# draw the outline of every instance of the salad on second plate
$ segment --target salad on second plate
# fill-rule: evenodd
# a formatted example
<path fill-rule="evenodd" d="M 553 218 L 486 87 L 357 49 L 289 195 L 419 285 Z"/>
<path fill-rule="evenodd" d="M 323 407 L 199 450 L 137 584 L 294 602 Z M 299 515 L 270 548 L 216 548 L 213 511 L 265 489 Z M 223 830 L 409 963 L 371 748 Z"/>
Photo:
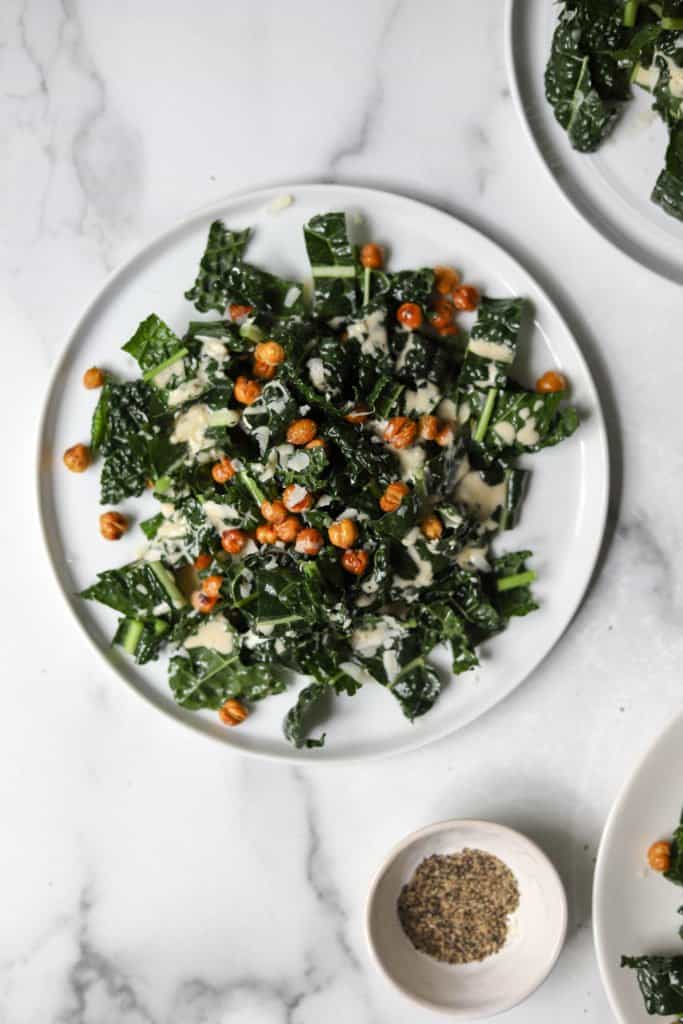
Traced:
<path fill-rule="evenodd" d="M 389 272 L 379 245 L 352 246 L 343 212 L 315 216 L 303 229 L 314 284 L 309 302 L 300 283 L 281 279 L 244 261 L 249 232 L 213 223 L 195 284 L 186 294 L 202 315 L 180 336 L 152 313 L 123 347 L 139 364 L 140 378 L 121 381 L 93 366 L 84 377 L 86 387 L 103 388 L 93 416 L 91 446 L 75 445 L 64 456 L 67 467 L 80 472 L 96 457 L 101 465 L 101 501 L 109 506 L 152 489 L 158 512 L 139 524 L 147 542 L 135 562 L 102 572 L 82 596 L 110 606 L 121 616 L 114 638 L 140 665 L 170 649 L 169 683 L 176 701 L 186 709 L 216 709 L 226 725 L 242 724 L 256 701 L 284 690 L 295 672 L 308 678 L 284 721 L 285 736 L 297 746 L 321 746 L 325 737 L 310 737 L 311 722 L 333 695 L 356 693 L 363 683 L 384 686 L 411 721 L 432 708 L 445 683 L 428 656 L 437 645 L 449 644 L 456 676 L 478 664 L 477 646 L 505 628 L 511 618 L 535 610 L 527 551 L 493 551 L 491 545 L 517 523 L 528 472 L 517 465 L 518 456 L 558 443 L 577 429 L 577 413 L 565 404 L 566 380 L 551 370 L 530 391 L 511 377 L 523 316 L 523 299 L 482 297 L 449 266 Z M 99 518 L 102 535 L 114 541 L 128 529 L 128 517 L 112 508 Z M 479 312 L 469 333 L 462 326 L 476 308 Z"/>

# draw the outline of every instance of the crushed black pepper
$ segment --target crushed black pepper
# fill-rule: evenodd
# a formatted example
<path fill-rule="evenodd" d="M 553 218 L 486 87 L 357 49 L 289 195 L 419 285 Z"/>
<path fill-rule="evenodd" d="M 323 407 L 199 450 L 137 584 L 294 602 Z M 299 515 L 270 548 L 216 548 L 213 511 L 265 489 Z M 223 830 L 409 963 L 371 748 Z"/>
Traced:
<path fill-rule="evenodd" d="M 415 948 L 442 962 L 460 964 L 483 960 L 502 948 L 507 938 L 509 915 L 519 907 L 519 889 L 513 872 L 497 857 L 484 851 L 466 848 L 459 853 L 429 856 L 418 865 L 410 881 L 402 887 L 397 906 L 399 918 L 404 931 Z"/>

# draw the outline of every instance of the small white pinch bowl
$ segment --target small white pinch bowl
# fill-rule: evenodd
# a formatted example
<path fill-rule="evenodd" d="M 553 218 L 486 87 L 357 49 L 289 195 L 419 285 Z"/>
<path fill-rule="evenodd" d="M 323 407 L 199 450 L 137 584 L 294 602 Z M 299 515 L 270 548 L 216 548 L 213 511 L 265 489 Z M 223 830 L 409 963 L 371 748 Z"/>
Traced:
<path fill-rule="evenodd" d="M 557 872 L 544 853 L 525 836 L 509 828 L 487 821 L 456 819 L 430 825 L 409 835 L 392 850 L 375 877 L 371 887 L 367 905 L 366 930 L 370 950 L 383 973 L 403 994 L 423 1006 L 462 1020 L 485 1018 L 509 1009 L 525 1000 L 544 981 L 557 961 L 565 939 L 567 924 L 567 902 L 563 885 Z M 506 864 L 516 877 L 520 894 L 519 909 L 511 916 L 507 941 L 501 950 L 480 962 L 458 965 L 441 963 L 416 950 L 402 929 L 397 910 L 399 894 L 421 861 L 432 854 L 450 854 L 460 852 L 465 848 L 483 850 L 496 856 Z"/>

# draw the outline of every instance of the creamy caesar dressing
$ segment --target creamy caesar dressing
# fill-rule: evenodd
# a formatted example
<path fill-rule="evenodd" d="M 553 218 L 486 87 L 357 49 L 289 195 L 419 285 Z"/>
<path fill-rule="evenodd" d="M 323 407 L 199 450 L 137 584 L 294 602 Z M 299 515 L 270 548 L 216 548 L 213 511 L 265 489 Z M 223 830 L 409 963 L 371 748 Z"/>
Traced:
<path fill-rule="evenodd" d="M 183 358 L 177 360 L 158 372 L 152 379 L 154 386 L 160 389 L 164 389 L 174 380 L 181 381 L 185 375 L 185 364 Z"/>
<path fill-rule="evenodd" d="M 406 390 L 405 395 L 405 406 L 406 414 L 413 414 L 420 415 L 432 412 L 440 397 L 440 391 L 436 384 L 429 382 L 422 383 L 418 390 Z"/>
<path fill-rule="evenodd" d="M 505 480 L 496 485 L 490 485 L 485 482 L 478 471 L 469 471 L 460 481 L 455 488 L 454 495 L 455 500 L 477 510 L 481 520 L 487 520 L 497 508 L 503 506 L 505 501 L 507 485 Z"/>
<path fill-rule="evenodd" d="M 234 632 L 229 624 L 221 613 L 201 625 L 196 633 L 186 639 L 183 646 L 189 650 L 202 647 L 224 654 L 231 654 L 234 648 Z"/>
<path fill-rule="evenodd" d="M 317 357 L 312 357 L 307 362 L 307 366 L 311 382 L 316 389 L 321 392 L 325 392 L 327 385 L 327 376 L 325 367 L 321 358 Z"/>
<path fill-rule="evenodd" d="M 367 657 L 371 657 L 377 653 L 380 648 L 386 649 L 392 646 L 396 639 L 400 638 L 405 630 L 393 616 L 387 615 L 374 626 L 354 630 L 351 635 L 351 646 L 353 650 Z"/>
<path fill-rule="evenodd" d="M 395 370 L 401 370 L 405 367 L 406 361 L 408 356 L 415 346 L 415 336 L 411 331 L 407 336 L 406 340 L 395 362 Z"/>
<path fill-rule="evenodd" d="M 238 510 L 233 506 L 229 504 L 222 504 L 212 501 L 205 501 L 202 505 L 202 510 L 207 520 L 219 534 L 234 526 L 236 521 L 241 518 Z"/>
<path fill-rule="evenodd" d="M 502 440 L 505 445 L 512 445 L 514 442 L 516 437 L 516 433 L 514 425 L 508 421 L 501 421 L 496 423 L 493 429 L 497 436 Z"/>
<path fill-rule="evenodd" d="M 469 340 L 468 351 L 482 358 L 508 364 L 513 362 L 514 358 L 514 351 L 502 342 L 494 342 L 478 338 Z"/>
<path fill-rule="evenodd" d="M 450 398 L 444 398 L 440 402 L 436 411 L 437 417 L 444 422 L 452 425 L 458 422 L 458 411 L 455 403 Z"/>
<path fill-rule="evenodd" d="M 421 474 L 423 469 L 426 456 L 425 448 L 420 445 L 415 445 L 410 447 L 402 449 L 391 449 L 398 459 L 401 469 L 401 479 L 404 481 L 415 481 Z"/>
<path fill-rule="evenodd" d="M 290 194 L 281 194 L 272 200 L 268 206 L 268 212 L 271 214 L 278 214 L 286 209 L 294 203 L 294 197 Z"/>
<path fill-rule="evenodd" d="M 479 547 L 467 546 L 460 551 L 456 557 L 456 562 L 461 568 L 468 569 L 472 569 L 483 572 L 489 572 L 491 567 L 487 559 L 488 548 L 484 546 Z"/>
<path fill-rule="evenodd" d="M 516 435 L 517 441 L 525 446 L 530 447 L 536 445 L 540 439 L 540 435 L 536 428 L 536 421 L 535 417 L 530 417 Z"/>
<path fill-rule="evenodd" d="M 388 351 L 387 331 L 385 325 L 385 310 L 375 310 L 366 317 L 350 323 L 347 329 L 348 337 L 360 341 L 361 353 L 371 355 L 386 355 Z"/>
<path fill-rule="evenodd" d="M 199 397 L 206 389 L 209 380 L 202 374 L 199 374 L 198 376 L 182 383 L 177 387 L 169 392 L 167 400 L 170 409 Z"/>
<path fill-rule="evenodd" d="M 212 440 L 206 438 L 205 434 L 210 422 L 210 409 L 206 404 L 200 403 L 192 406 L 178 417 L 175 423 L 175 427 L 170 439 L 172 443 L 187 443 L 190 454 L 195 455 L 202 450 L 211 446 Z"/>

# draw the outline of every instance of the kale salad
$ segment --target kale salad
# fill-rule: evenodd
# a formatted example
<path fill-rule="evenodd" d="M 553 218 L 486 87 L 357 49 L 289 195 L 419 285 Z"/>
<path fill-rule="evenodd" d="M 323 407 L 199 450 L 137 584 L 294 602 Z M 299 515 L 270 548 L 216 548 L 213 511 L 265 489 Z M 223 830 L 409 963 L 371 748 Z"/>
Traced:
<path fill-rule="evenodd" d="M 313 287 L 276 276 L 245 261 L 250 232 L 212 223 L 195 282 L 185 295 L 201 314 L 179 335 L 152 313 L 122 347 L 140 365 L 137 380 L 122 380 L 93 366 L 84 376 L 85 387 L 100 389 L 88 445 L 76 445 L 63 455 L 68 468 L 79 472 L 98 461 L 103 505 L 151 492 L 159 504 L 156 514 L 139 523 L 142 547 L 135 562 L 101 572 L 81 597 L 107 605 L 121 616 L 113 638 L 139 665 L 169 653 L 168 683 L 177 703 L 187 709 L 215 709 L 226 726 L 242 724 L 259 701 L 305 680 L 284 720 L 284 736 L 299 748 L 324 744 L 313 725 L 337 694 L 354 695 L 362 685 L 380 685 L 411 722 L 431 709 L 445 684 L 428 655 L 438 645 L 448 645 L 455 675 L 478 665 L 477 646 L 536 608 L 530 586 L 536 574 L 526 566 L 532 552 L 509 550 L 503 539 L 518 521 L 529 471 L 517 465 L 519 455 L 537 452 L 570 436 L 579 424 L 576 411 L 564 402 L 568 385 L 562 374 L 550 369 L 528 390 L 511 376 L 524 315 L 523 299 L 484 297 L 448 266 L 389 271 L 380 246 L 351 244 L 344 212 L 314 216 L 303 228 Z M 99 516 L 102 536 L 115 541 L 130 527 L 127 516 L 112 508 Z"/>
<path fill-rule="evenodd" d="M 633 97 L 633 85 L 651 94 L 653 110 L 662 118 L 670 134 L 662 171 L 654 184 L 651 199 L 671 216 L 683 221 L 683 0 L 663 0 L 656 2 L 641 0 L 563 0 L 545 74 L 546 97 L 573 147 L 583 153 L 596 151 L 612 130 L 627 102 Z"/>

